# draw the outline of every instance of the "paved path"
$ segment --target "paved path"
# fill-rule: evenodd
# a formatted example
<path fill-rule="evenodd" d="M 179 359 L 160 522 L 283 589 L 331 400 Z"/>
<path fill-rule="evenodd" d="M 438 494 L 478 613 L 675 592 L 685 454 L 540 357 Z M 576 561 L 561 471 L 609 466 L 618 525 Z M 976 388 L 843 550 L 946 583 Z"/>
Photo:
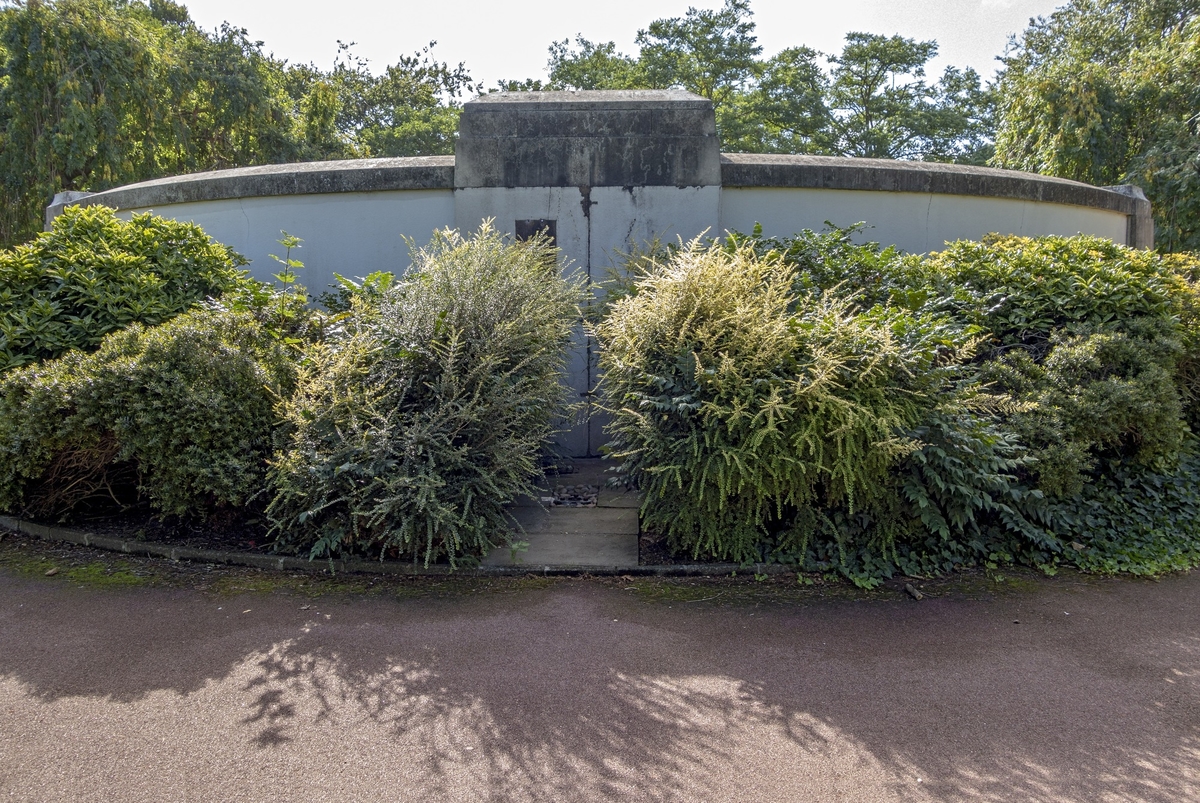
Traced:
<path fill-rule="evenodd" d="M 819 601 L 775 606 L 651 601 L 619 584 L 565 578 L 540 589 L 456 598 L 307 599 L 282 593 L 223 596 L 180 590 L 80 590 L 56 578 L 24 580 L 0 572 L 0 801 L 384 801 L 772 801 L 1200 800 L 1200 572 L 1155 583 L 1130 581 L 1039 587 L 986 600 Z"/>

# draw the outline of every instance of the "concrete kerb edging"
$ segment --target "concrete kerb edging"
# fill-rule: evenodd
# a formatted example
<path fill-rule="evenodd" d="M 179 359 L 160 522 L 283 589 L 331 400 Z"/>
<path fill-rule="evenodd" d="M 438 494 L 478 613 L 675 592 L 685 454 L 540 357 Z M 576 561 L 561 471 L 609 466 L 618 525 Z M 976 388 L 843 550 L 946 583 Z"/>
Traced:
<path fill-rule="evenodd" d="M 330 574 L 370 574 L 388 576 L 432 577 L 437 576 L 524 576 L 532 574 L 551 576 L 723 576 L 739 572 L 772 575 L 794 573 L 796 568 L 774 564 L 679 564 L 652 566 L 592 566 L 542 565 L 494 566 L 459 568 L 438 565 L 429 567 L 393 561 L 339 560 L 310 560 L 302 558 L 184 547 L 161 543 L 121 539 L 68 528 L 39 524 L 8 516 L 0 516 L 0 529 L 31 536 L 47 541 L 59 541 L 113 552 L 203 563 L 250 567 L 268 570 Z"/>

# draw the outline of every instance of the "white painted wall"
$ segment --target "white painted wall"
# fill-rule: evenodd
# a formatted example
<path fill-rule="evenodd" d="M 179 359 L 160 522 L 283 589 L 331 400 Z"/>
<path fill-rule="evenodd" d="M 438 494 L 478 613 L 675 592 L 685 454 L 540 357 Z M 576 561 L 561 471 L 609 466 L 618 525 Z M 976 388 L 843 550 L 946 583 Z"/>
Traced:
<path fill-rule="evenodd" d="M 867 227 L 856 240 L 895 245 L 911 254 L 940 250 L 946 242 L 961 239 L 977 240 L 992 232 L 1027 236 L 1093 234 L 1124 244 L 1127 236 L 1127 216 L 1123 213 L 1086 207 L 987 197 L 869 191 L 796 188 L 726 188 L 722 188 L 719 230 L 749 233 L 758 222 L 767 236 L 787 236 L 804 229 L 823 231 L 828 221 L 842 228 L 865 220 Z"/>
<path fill-rule="evenodd" d="M 125 219 L 134 213 L 150 211 L 173 219 L 196 222 L 215 240 L 227 245 L 252 260 L 248 270 L 257 279 L 269 282 L 280 267 L 268 255 L 285 256 L 278 242 L 282 230 L 305 240 L 293 256 L 306 264 L 298 279 L 315 297 L 334 283 L 334 273 L 354 278 L 380 269 L 400 273 L 409 266 L 408 247 L 402 238 L 408 237 L 425 246 L 434 230 L 454 225 L 454 192 L 448 189 L 258 197 L 166 205 L 151 209 L 125 209 L 118 214 Z"/>
<path fill-rule="evenodd" d="M 681 235 L 686 241 L 706 231 L 716 232 L 721 190 L 717 187 L 638 187 L 634 188 L 604 187 L 590 188 L 590 214 L 584 215 L 582 192 L 577 188 L 544 187 L 540 188 L 469 188 L 455 190 L 455 225 L 464 233 L 476 230 L 484 219 L 493 218 L 497 229 L 511 233 L 516 219 L 553 219 L 557 221 L 558 243 L 569 271 L 593 271 L 591 278 L 598 281 L 604 278 L 603 268 L 614 264 L 616 252 L 657 237 L 673 241 Z"/>

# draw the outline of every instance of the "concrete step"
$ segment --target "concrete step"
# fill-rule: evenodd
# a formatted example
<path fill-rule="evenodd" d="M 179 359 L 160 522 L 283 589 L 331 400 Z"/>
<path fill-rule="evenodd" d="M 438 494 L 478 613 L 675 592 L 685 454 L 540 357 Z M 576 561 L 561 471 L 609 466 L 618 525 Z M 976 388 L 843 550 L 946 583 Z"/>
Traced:
<path fill-rule="evenodd" d="M 527 534 L 543 534 L 575 535 L 589 533 L 626 533 L 636 536 L 638 532 L 638 512 L 635 508 L 575 507 L 555 507 L 551 508 L 530 507 L 512 509 L 511 515 L 515 525 L 513 529 L 519 533 L 523 530 Z"/>
<path fill-rule="evenodd" d="M 599 532 L 569 533 L 539 532 L 517 537 L 529 543 L 526 550 L 514 553 L 511 549 L 495 549 L 482 563 L 486 566 L 527 566 L 531 568 L 554 567 L 601 567 L 632 568 L 638 565 L 637 533 L 603 533 Z"/>
<path fill-rule="evenodd" d="M 572 462 L 573 471 L 546 476 L 538 483 L 540 496 L 519 499 L 510 510 L 515 538 L 528 544 L 527 549 L 515 553 L 509 549 L 495 549 L 482 563 L 488 566 L 570 567 L 637 567 L 640 495 L 622 488 L 605 487 L 612 462 L 598 459 L 577 459 Z M 552 498 L 555 486 L 591 485 L 598 489 L 596 507 L 553 506 L 541 500 Z"/>

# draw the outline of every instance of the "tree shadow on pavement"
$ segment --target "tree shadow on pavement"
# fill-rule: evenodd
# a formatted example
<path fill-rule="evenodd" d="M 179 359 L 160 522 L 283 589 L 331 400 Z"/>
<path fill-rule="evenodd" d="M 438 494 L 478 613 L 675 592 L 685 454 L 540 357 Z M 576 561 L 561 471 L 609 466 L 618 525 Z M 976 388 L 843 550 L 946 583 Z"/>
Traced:
<path fill-rule="evenodd" d="M 78 700 L 107 713 L 111 728 L 123 729 L 140 708 L 158 700 L 160 728 L 197 706 L 222 729 L 186 735 L 198 750 L 236 774 L 256 756 L 330 776 L 284 780 L 276 790 L 347 790 L 358 799 L 439 798 L 503 800 L 793 800 L 1182 800 L 1200 794 L 1200 576 L 1180 576 L 1157 583 L 1114 583 L 1087 589 L 1052 588 L 987 602 L 941 599 L 767 608 L 646 602 L 619 588 L 576 580 L 502 600 L 325 600 L 310 607 L 284 594 L 217 599 L 187 592 L 53 592 L 34 582 L 0 590 L 0 705 L 12 703 L 11 680 L 32 709 Z"/>

